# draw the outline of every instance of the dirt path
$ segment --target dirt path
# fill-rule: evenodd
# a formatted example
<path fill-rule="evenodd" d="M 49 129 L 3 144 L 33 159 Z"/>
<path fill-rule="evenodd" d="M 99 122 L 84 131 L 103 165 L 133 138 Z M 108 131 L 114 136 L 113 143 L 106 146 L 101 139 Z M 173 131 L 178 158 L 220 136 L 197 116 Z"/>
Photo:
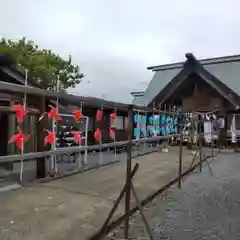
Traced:
<path fill-rule="evenodd" d="M 68 239 L 74 240 L 85 239 L 99 229 L 107 216 L 124 183 L 125 175 L 125 161 L 113 165 L 90 171 L 65 178 L 42 184 L 34 184 L 30 186 L 13 191 L 0 194 L 0 239 L 17 240 L 59 240 Z M 155 191 L 172 179 L 177 175 L 178 167 L 178 148 L 171 148 L 169 153 L 155 153 L 140 157 L 134 160 L 133 163 L 138 162 L 140 166 L 134 181 L 139 197 L 143 198 Z M 192 159 L 191 152 L 183 151 L 184 169 L 188 168 Z M 122 211 L 124 205 L 121 205 L 118 214 Z"/>

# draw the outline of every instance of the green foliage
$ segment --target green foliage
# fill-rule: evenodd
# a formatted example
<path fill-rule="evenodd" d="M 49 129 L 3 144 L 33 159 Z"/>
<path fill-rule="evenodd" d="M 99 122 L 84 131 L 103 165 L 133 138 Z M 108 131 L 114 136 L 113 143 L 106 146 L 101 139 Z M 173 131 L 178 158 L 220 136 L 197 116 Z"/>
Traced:
<path fill-rule="evenodd" d="M 58 55 L 47 49 L 39 49 L 37 45 L 32 41 L 28 41 L 24 38 L 18 41 L 7 40 L 2 38 L 0 42 L 0 53 L 8 54 L 13 57 L 16 61 L 18 70 L 28 69 L 30 73 L 32 73 L 34 80 L 38 83 L 44 88 L 48 89 L 52 89 L 56 88 L 56 80 L 59 76 L 59 85 L 61 89 L 66 89 L 69 87 L 74 87 L 81 82 L 83 75 L 80 71 L 79 66 L 72 64 L 71 55 L 67 61 L 63 59 Z"/>

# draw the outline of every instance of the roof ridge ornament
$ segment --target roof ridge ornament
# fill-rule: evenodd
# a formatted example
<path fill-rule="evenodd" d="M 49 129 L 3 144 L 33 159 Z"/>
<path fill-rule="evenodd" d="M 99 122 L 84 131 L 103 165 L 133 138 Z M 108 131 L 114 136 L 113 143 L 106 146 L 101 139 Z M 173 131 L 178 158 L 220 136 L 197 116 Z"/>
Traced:
<path fill-rule="evenodd" d="M 186 57 L 188 62 L 194 63 L 198 61 L 197 60 L 195 56 L 191 53 L 186 53 L 185 56 Z"/>

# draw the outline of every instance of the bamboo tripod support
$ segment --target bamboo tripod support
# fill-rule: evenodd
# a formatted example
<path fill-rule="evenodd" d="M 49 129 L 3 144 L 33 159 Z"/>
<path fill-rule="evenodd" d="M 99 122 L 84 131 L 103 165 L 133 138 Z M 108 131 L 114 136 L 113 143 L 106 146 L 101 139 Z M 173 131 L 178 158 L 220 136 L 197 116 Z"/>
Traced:
<path fill-rule="evenodd" d="M 126 179 L 126 181 L 120 193 L 107 218 L 102 227 L 98 233 L 98 234 L 94 236 L 91 240 L 97 240 L 102 238 L 106 231 L 106 229 L 111 220 L 119 205 L 124 196 L 126 197 L 126 193 L 129 186 L 131 191 L 134 197 L 143 222 L 147 233 L 150 240 L 154 240 L 153 235 L 151 229 L 146 218 L 144 214 L 143 209 L 141 202 L 138 197 L 134 186 L 132 182 L 132 180 L 136 173 L 139 167 L 139 164 L 135 164 L 135 165 L 129 176 L 129 179 Z M 125 239 L 128 239 L 129 235 L 129 232 L 126 233 L 126 229 L 124 229 L 125 231 L 124 235 Z M 128 227 L 127 231 L 128 231 L 129 231 L 129 221 L 128 223 Z M 130 208 L 129 211 L 130 213 Z"/>

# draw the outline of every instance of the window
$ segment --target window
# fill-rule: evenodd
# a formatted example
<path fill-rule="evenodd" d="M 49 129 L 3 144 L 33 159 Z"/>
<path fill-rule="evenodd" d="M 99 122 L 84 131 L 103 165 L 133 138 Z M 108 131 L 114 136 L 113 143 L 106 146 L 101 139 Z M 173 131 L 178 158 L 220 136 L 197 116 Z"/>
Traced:
<path fill-rule="evenodd" d="M 122 130 L 123 128 L 123 120 L 124 120 L 122 116 L 117 116 L 115 120 L 112 121 L 112 119 L 110 124 L 111 126 L 111 127 Z"/>

